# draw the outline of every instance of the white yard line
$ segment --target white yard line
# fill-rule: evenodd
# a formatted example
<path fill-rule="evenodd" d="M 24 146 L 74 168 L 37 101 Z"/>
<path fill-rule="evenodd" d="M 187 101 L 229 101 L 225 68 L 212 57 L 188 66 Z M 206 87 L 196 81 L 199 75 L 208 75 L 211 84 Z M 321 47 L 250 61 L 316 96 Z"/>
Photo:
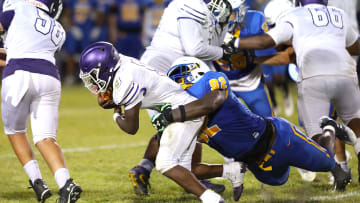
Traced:
<path fill-rule="evenodd" d="M 345 198 L 350 197 L 360 196 L 360 192 L 350 192 L 346 193 L 337 195 L 318 196 L 311 197 L 310 200 L 316 201 L 333 200 L 341 199 Z"/>
<path fill-rule="evenodd" d="M 125 144 L 115 145 L 105 145 L 93 147 L 87 147 L 71 148 L 67 148 L 63 149 L 64 154 L 65 153 L 82 152 L 86 152 L 99 150 L 118 149 L 123 149 L 137 147 L 141 146 L 145 146 L 149 143 L 145 142 L 138 142 L 136 143 Z M 0 154 L 0 159 L 12 157 L 16 157 L 16 155 L 14 154 Z M 35 153 L 38 154 L 40 153 Z"/>

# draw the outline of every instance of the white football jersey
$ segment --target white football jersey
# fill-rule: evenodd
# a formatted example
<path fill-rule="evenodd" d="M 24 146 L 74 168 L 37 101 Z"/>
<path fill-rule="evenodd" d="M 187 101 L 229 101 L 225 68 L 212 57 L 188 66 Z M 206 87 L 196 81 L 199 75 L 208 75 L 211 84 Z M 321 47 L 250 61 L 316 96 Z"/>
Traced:
<path fill-rule="evenodd" d="M 66 34 L 62 26 L 55 19 L 51 18 L 48 14 L 25 1 L 17 2 L 11 5 L 11 9 L 14 10 L 15 14 L 5 36 L 4 44 L 7 55 L 7 61 L 13 58 L 27 58 L 42 59 L 55 63 L 54 53 L 61 48 L 65 40 Z"/>
<path fill-rule="evenodd" d="M 268 33 L 274 40 L 278 44 L 285 42 L 292 39 L 292 43 L 295 51 L 299 68 L 299 81 L 311 77 L 321 75 L 342 75 L 350 77 L 356 77 L 356 63 L 351 57 L 346 48 L 354 43 L 358 38 L 358 34 L 351 26 L 348 17 L 343 10 L 333 7 L 328 7 L 318 4 L 310 4 L 303 7 L 296 8 L 280 18 L 276 24 L 276 27 L 269 31 Z"/>
<path fill-rule="evenodd" d="M 206 62 L 216 60 L 222 57 L 222 48 L 219 47 L 223 42 L 227 29 L 227 25 L 223 28 L 217 23 L 215 18 L 209 10 L 208 11 L 207 4 L 202 0 L 173 0 L 165 10 L 152 40 L 151 44 L 146 51 L 154 52 L 154 57 L 159 54 L 164 53 L 169 62 L 168 61 L 168 66 L 160 67 L 154 67 L 160 71 L 166 73 L 173 61 L 182 56 L 193 56 L 203 60 Z M 171 58 L 168 56 L 174 56 Z"/>
<path fill-rule="evenodd" d="M 173 107 L 177 107 L 179 105 L 188 103 L 196 99 L 183 90 L 180 85 L 179 85 L 166 76 L 159 74 L 154 69 L 134 58 L 120 55 L 121 64 L 115 75 L 113 83 L 113 100 L 116 105 L 124 105 L 126 110 L 130 109 L 140 102 L 142 102 L 141 108 L 151 109 L 159 111 L 161 106 L 169 102 Z"/>
<path fill-rule="evenodd" d="M 347 13 L 349 17 L 351 26 L 358 31 L 358 23 L 356 15 L 357 7 L 358 0 L 329 0 L 328 2 L 328 6 L 333 6 L 341 9 L 345 11 L 345 13 Z"/>

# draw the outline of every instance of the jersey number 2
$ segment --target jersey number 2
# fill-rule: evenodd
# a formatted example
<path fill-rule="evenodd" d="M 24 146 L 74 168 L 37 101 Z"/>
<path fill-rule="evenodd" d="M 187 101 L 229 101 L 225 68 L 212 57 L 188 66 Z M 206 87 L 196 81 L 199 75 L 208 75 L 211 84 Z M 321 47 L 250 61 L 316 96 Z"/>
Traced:
<path fill-rule="evenodd" d="M 327 10 L 313 8 L 309 8 L 309 10 L 312 16 L 314 25 L 318 27 L 320 27 L 327 26 L 330 21 L 332 25 L 337 28 L 342 29 L 343 27 L 343 21 L 341 13 L 338 10 L 332 9 L 331 8 L 327 9 L 328 12 L 325 11 Z"/>
<path fill-rule="evenodd" d="M 35 28 L 36 30 L 44 35 L 51 33 L 51 39 L 55 46 L 58 46 L 61 41 L 63 38 L 65 33 L 62 30 L 55 22 L 55 20 L 51 19 L 43 13 L 38 11 L 37 9 L 38 16 L 36 19 L 35 24 Z"/>

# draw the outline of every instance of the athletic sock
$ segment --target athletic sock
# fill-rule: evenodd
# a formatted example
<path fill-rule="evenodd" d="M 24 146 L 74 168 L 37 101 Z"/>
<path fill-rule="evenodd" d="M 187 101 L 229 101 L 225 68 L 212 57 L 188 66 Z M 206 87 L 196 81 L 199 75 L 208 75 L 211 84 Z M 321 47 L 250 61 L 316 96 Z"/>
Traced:
<path fill-rule="evenodd" d="M 25 171 L 33 184 L 36 179 L 42 179 L 42 176 L 39 168 L 38 163 L 36 160 L 32 160 L 28 162 L 23 166 L 25 167 L 23 167 Z"/>
<path fill-rule="evenodd" d="M 342 169 L 346 171 L 347 173 L 349 170 L 349 168 L 346 161 L 341 161 L 343 162 L 339 162 L 340 165 Z"/>
<path fill-rule="evenodd" d="M 144 158 L 145 159 L 142 159 L 139 165 L 143 167 L 148 171 L 151 173 L 152 169 L 154 168 L 154 164 L 149 160 Z"/>
<path fill-rule="evenodd" d="M 61 168 L 57 170 L 56 171 L 54 175 L 54 177 L 60 189 L 64 186 L 66 182 L 70 177 L 68 169 L 64 168 Z"/>

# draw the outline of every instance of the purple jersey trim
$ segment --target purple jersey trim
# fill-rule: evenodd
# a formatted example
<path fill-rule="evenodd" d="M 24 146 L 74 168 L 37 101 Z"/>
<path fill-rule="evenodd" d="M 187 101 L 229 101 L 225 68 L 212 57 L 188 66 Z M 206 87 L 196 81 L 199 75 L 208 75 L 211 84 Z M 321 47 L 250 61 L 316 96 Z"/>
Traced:
<path fill-rule="evenodd" d="M 25 58 L 23 59 L 12 59 L 9 61 L 4 69 L 3 74 L 3 79 L 13 74 L 17 70 L 22 70 L 34 73 L 37 73 L 45 75 L 51 76 L 59 80 L 60 80 L 60 76 L 58 68 L 55 65 L 48 61 L 43 59 L 35 59 Z"/>
<path fill-rule="evenodd" d="M 15 14 L 14 10 L 10 10 L 6 11 L 2 13 L 1 12 L 0 18 L 0 22 L 2 25 L 4 29 L 4 30 L 8 30 L 9 27 L 12 21 Z"/>
<path fill-rule="evenodd" d="M 200 20 L 206 21 L 205 20 L 205 19 L 206 18 L 195 15 L 192 13 L 188 11 L 181 8 L 181 10 L 185 11 L 187 13 L 192 16 L 194 16 L 194 17 L 199 19 Z"/>
<path fill-rule="evenodd" d="M 287 21 L 284 22 L 290 24 L 291 27 L 294 28 L 293 24 L 291 22 Z"/>
<path fill-rule="evenodd" d="M 182 19 L 190 19 L 195 21 L 200 24 L 204 24 L 203 23 L 193 18 L 187 17 L 178 17 L 177 19 L 178 21 Z"/>
<path fill-rule="evenodd" d="M 204 15 L 202 16 L 206 17 L 206 14 L 196 10 L 185 4 L 184 5 L 184 6 L 194 11 L 199 14 Z"/>
<path fill-rule="evenodd" d="M 128 101 L 128 102 L 125 103 L 124 106 L 127 106 L 137 94 L 137 93 L 139 89 L 139 85 L 137 85 L 135 92 Z"/>

